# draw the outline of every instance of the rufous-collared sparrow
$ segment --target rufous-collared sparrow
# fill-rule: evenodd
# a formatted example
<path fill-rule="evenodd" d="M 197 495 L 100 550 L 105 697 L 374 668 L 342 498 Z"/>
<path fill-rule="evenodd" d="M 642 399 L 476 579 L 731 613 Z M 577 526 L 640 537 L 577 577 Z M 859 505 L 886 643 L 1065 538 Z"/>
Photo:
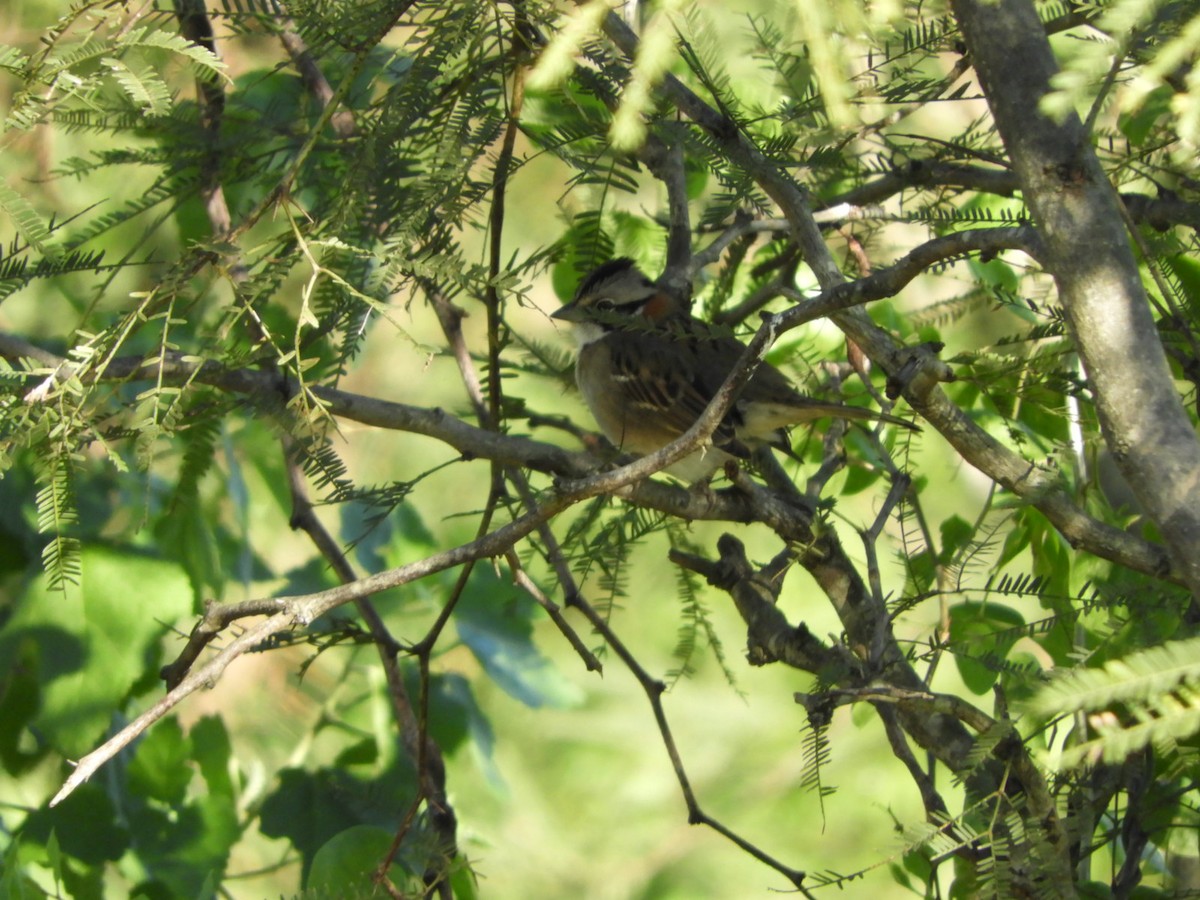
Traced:
<path fill-rule="evenodd" d="M 691 317 L 684 307 L 643 274 L 630 259 L 620 258 L 603 264 L 582 281 L 572 301 L 554 313 L 552 317 L 572 324 L 579 346 L 576 379 L 584 399 L 604 434 L 620 449 L 640 456 L 653 452 L 685 432 L 696 421 L 729 375 L 745 348 L 742 343 Z M 915 430 L 913 423 L 871 410 L 811 399 L 797 392 L 777 368 L 761 363 L 712 436 L 712 443 L 669 466 L 666 471 L 691 484 L 706 479 L 731 459 L 748 457 L 752 448 L 766 444 L 787 447 L 786 427 L 826 417 L 887 422 Z"/>

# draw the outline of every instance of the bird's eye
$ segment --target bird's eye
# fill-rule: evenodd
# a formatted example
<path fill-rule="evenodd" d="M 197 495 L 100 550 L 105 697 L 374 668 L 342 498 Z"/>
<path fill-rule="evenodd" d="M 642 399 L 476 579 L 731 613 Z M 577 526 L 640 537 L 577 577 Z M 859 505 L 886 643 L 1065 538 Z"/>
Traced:
<path fill-rule="evenodd" d="M 604 312 L 608 312 L 615 309 L 615 305 L 614 301 L 608 298 L 601 298 L 596 301 L 594 305 L 597 310 Z"/>

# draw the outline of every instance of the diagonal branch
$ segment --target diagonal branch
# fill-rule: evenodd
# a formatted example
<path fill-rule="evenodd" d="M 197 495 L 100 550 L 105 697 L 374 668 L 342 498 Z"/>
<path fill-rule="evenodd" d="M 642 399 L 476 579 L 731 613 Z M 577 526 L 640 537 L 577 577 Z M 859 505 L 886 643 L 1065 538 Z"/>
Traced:
<path fill-rule="evenodd" d="M 233 661 L 272 636 L 299 626 L 305 626 L 337 607 L 471 561 L 502 555 L 539 525 L 561 512 L 582 497 L 559 497 L 508 524 L 463 545 L 433 554 L 424 559 L 316 593 L 249 601 L 257 614 L 269 613 L 268 618 L 254 624 L 224 647 L 202 666 L 192 670 L 159 701 L 78 762 L 74 771 L 50 803 L 51 807 L 58 804 L 152 724 L 163 717 L 189 695 L 212 685 Z"/>

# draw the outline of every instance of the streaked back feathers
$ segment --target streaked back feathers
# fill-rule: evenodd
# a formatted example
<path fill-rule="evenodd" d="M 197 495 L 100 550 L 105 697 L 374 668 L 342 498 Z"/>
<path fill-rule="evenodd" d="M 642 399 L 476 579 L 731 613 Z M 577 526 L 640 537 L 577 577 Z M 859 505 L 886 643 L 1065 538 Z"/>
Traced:
<path fill-rule="evenodd" d="M 746 349 L 740 341 L 691 317 L 682 305 L 640 271 L 631 260 L 622 257 L 601 265 L 582 281 L 571 302 L 553 314 L 554 318 L 571 323 L 580 346 L 576 377 L 582 394 L 605 435 L 620 448 L 640 454 L 652 452 L 687 430 L 707 406 Z M 669 467 L 672 473 L 691 482 L 707 477 L 727 459 L 747 456 L 751 447 L 766 443 L 787 447 L 785 430 L 789 426 L 828 416 L 860 420 L 880 420 L 914 428 L 909 422 L 875 411 L 815 400 L 800 394 L 783 374 L 765 362 L 759 366 L 712 436 L 712 445 Z"/>

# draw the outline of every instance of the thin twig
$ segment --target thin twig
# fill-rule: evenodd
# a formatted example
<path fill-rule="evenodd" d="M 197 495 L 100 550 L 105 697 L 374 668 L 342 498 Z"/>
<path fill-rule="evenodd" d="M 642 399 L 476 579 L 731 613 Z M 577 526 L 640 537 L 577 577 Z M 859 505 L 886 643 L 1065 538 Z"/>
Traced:
<path fill-rule="evenodd" d="M 517 541 L 529 534 L 539 523 L 547 521 L 584 497 L 561 496 L 546 503 L 538 509 L 465 544 L 433 554 L 421 560 L 381 572 L 350 583 L 315 593 L 254 601 L 278 610 L 267 618 L 254 624 L 219 651 L 200 668 L 192 670 L 159 701 L 78 762 L 75 770 L 52 800 L 51 805 L 58 804 L 122 749 L 191 694 L 214 684 L 233 660 L 256 647 L 271 636 L 298 626 L 306 626 L 317 618 L 346 603 L 423 578 L 470 561 L 502 555 Z"/>
<path fill-rule="evenodd" d="M 932 777 L 923 769 L 913 753 L 894 709 L 889 704 L 874 704 L 875 708 L 884 726 L 885 732 L 894 755 L 906 768 L 919 790 L 926 813 L 926 818 L 931 824 L 940 825 L 949 819 L 948 810 L 944 800 L 938 791 Z"/>

